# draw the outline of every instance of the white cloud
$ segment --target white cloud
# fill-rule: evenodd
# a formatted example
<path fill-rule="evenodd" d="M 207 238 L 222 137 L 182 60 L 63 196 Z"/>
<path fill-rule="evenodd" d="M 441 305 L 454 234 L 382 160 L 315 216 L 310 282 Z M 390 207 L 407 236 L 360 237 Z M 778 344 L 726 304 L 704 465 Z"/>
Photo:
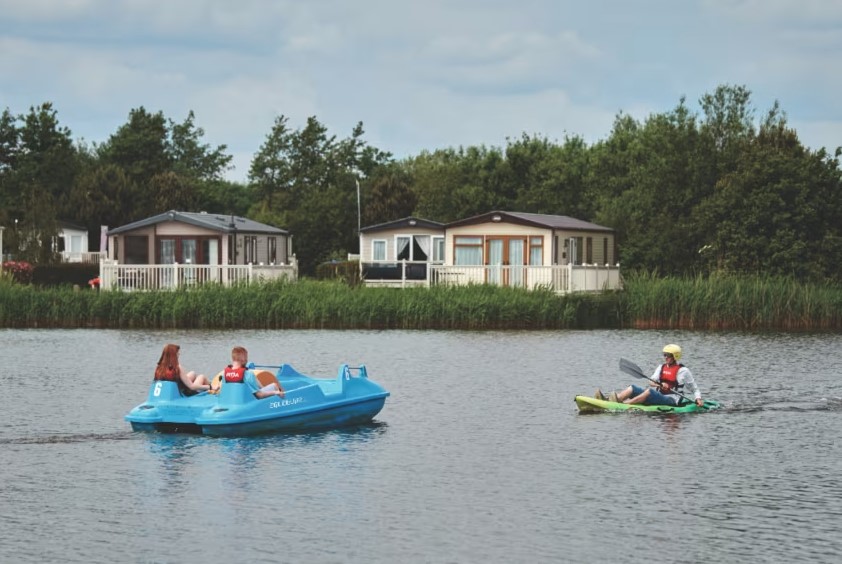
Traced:
<path fill-rule="evenodd" d="M 706 0 L 702 3 L 709 9 L 724 16 L 732 18 L 742 23 L 757 22 L 777 22 L 783 25 L 800 25 L 810 23 L 822 25 L 838 25 L 842 20 L 842 3 L 835 0 Z"/>
<path fill-rule="evenodd" d="M 231 177 L 244 180 L 249 162 L 280 113 L 289 117 L 291 127 L 303 127 L 307 116 L 316 116 L 332 133 L 344 138 L 358 121 L 364 122 L 367 142 L 402 157 L 442 147 L 476 144 L 499 146 L 524 132 L 561 140 L 565 134 L 580 135 L 590 143 L 606 137 L 619 110 L 642 120 L 651 113 L 670 111 L 684 94 L 691 104 L 723 83 L 747 85 L 760 115 L 777 99 L 804 143 L 824 145 L 842 137 L 842 103 L 835 94 L 842 90 L 842 1 L 707 0 L 699 4 L 652 0 L 644 6 L 620 1 L 525 0 L 515 3 L 492 0 L 430 0 L 421 4 L 375 0 L 342 1 L 204 0 L 0 0 L 0 103 L 18 114 L 43 101 L 52 101 L 63 124 L 89 141 L 102 142 L 126 121 L 130 109 L 141 106 L 181 122 L 192 109 L 210 144 L 227 144 L 239 169 Z"/>

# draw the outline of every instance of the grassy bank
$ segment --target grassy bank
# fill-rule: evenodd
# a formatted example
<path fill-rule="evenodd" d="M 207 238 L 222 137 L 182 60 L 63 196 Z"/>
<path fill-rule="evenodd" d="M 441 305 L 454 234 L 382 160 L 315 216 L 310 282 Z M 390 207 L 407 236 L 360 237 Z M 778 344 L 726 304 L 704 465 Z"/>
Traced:
<path fill-rule="evenodd" d="M 717 277 L 689 279 L 659 278 L 648 274 L 627 278 L 625 291 L 600 295 L 578 294 L 567 296 L 487 286 L 392 289 L 350 287 L 338 282 L 304 281 L 224 289 L 216 286 L 170 292 L 97 292 L 89 290 L 49 289 L 0 282 L 0 327 L 30 328 L 35 327 L 167 328 L 370 329 L 520 329 L 623 328 L 653 328 L 822 331 L 842 329 L 842 287 L 800 284 L 783 279 Z"/>
<path fill-rule="evenodd" d="M 486 286 L 397 289 L 350 287 L 341 283 L 303 280 L 299 282 L 225 288 L 214 286 L 170 292 L 114 292 L 74 291 L 70 289 L 38 289 L 32 286 L 0 285 L 0 326 L 11 327 L 199 328 L 226 328 L 445 329 L 545 329 L 618 326 L 616 296 L 573 296 L 561 298 L 549 293 L 524 291 Z"/>

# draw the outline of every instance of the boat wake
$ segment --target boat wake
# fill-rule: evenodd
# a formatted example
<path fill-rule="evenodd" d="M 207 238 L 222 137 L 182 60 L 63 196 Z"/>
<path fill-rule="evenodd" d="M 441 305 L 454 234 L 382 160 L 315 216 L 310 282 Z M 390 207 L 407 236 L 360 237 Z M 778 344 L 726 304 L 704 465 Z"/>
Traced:
<path fill-rule="evenodd" d="M 726 410 L 730 411 L 749 412 L 762 411 L 785 412 L 837 411 L 842 411 L 842 398 L 838 397 L 822 397 L 807 401 L 787 401 L 762 404 L 742 405 L 732 405 Z"/>
<path fill-rule="evenodd" d="M 133 440 L 137 438 L 136 434 L 129 431 L 106 434 L 57 435 L 30 437 L 4 438 L 0 438 L 0 445 L 17 445 L 40 444 L 52 444 L 79 443 L 95 441 L 106 441 Z"/>

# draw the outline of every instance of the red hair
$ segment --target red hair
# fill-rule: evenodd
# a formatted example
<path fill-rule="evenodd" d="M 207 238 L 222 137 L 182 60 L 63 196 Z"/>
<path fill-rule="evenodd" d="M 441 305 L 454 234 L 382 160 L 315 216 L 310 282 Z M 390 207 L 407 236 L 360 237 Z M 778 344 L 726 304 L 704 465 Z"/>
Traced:
<path fill-rule="evenodd" d="M 178 357 L 180 346 L 175 344 L 167 344 L 164 347 L 155 370 L 155 380 L 166 379 L 166 377 L 168 372 L 180 378 L 180 365 Z"/>
<path fill-rule="evenodd" d="M 232 349 L 232 361 L 245 365 L 248 360 L 248 352 L 244 347 L 238 346 Z"/>

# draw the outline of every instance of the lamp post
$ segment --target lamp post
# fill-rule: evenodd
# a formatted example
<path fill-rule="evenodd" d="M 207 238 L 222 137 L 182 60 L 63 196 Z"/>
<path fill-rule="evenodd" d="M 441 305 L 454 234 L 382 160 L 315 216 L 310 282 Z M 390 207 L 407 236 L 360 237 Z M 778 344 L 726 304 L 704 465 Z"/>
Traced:
<path fill-rule="evenodd" d="M 359 181 L 356 177 L 355 179 L 357 194 L 358 220 L 358 238 L 360 233 L 361 227 L 361 206 L 360 189 L 360 185 Z"/>

